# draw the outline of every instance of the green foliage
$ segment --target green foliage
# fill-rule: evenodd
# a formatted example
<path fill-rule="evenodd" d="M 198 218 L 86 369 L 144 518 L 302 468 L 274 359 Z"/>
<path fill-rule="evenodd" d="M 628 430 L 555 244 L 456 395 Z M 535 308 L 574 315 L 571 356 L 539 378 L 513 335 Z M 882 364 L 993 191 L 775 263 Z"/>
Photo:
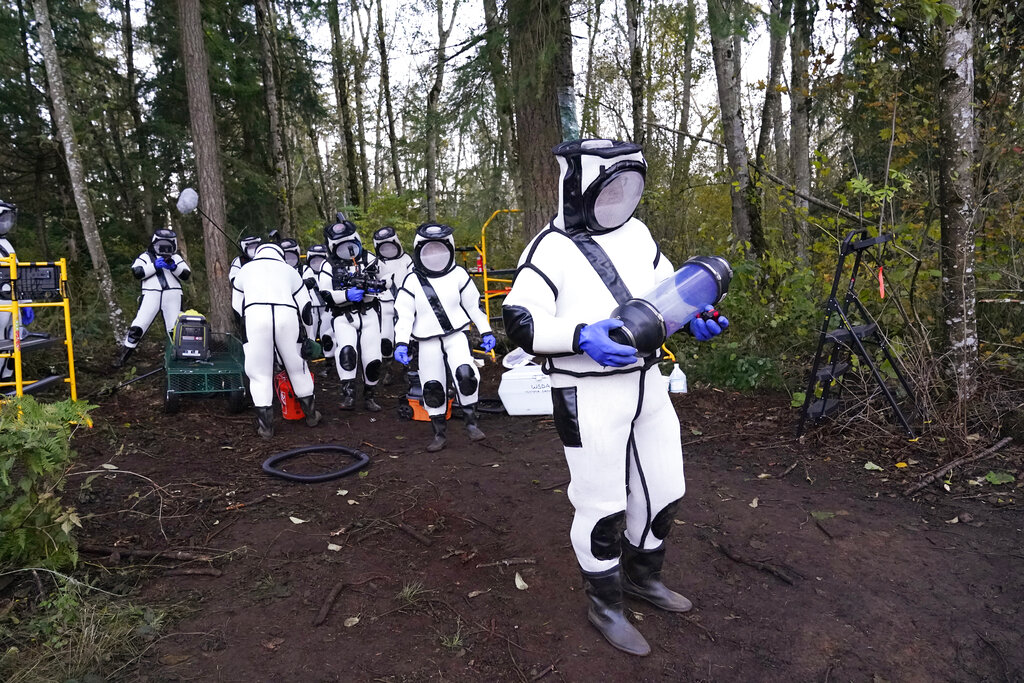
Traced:
<path fill-rule="evenodd" d="M 88 412 L 93 406 L 83 402 L 66 401 L 50 404 L 39 403 L 31 396 L 0 402 L 0 566 L 29 566 L 60 567 L 73 564 L 78 560 L 72 531 L 82 525 L 73 508 L 64 508 L 59 495 L 64 485 L 64 476 L 73 456 L 69 443 L 73 426 L 91 424 Z"/>

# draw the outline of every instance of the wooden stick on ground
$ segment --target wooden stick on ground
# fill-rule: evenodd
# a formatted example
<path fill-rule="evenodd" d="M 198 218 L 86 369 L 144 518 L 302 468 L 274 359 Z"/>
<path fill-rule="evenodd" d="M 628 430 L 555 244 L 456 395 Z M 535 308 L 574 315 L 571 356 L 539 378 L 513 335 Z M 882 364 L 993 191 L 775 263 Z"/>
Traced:
<path fill-rule="evenodd" d="M 1012 437 L 1005 437 L 992 446 L 975 455 L 965 456 L 957 459 L 926 476 L 919 483 L 912 486 L 904 491 L 904 496 L 912 496 L 949 472 L 956 467 L 980 460 L 1002 449 L 1013 440 Z"/>
<path fill-rule="evenodd" d="M 475 568 L 480 568 L 498 566 L 502 566 L 506 567 L 516 565 L 532 565 L 536 564 L 536 560 L 533 558 L 510 558 L 492 562 L 477 564 Z"/>
<path fill-rule="evenodd" d="M 343 580 L 335 584 L 312 623 L 313 626 L 319 626 L 325 621 L 335 601 L 340 593 L 347 588 L 361 585 L 376 580 L 386 580 L 388 577 L 379 576 L 372 576 L 357 582 L 350 583 Z"/>
<path fill-rule="evenodd" d="M 194 567 L 192 568 L 179 568 L 169 570 L 163 573 L 163 576 L 193 576 L 197 575 L 202 576 L 207 576 L 220 577 L 223 573 L 220 569 L 209 567 Z"/>
<path fill-rule="evenodd" d="M 791 585 L 795 585 L 795 579 L 782 569 L 773 565 L 755 560 L 752 560 L 739 555 L 730 549 L 709 538 L 710 543 L 727 557 L 737 563 L 744 564 L 768 573 Z"/>
<path fill-rule="evenodd" d="M 192 553 L 167 549 L 163 550 L 151 550 L 113 547 L 85 544 L 79 544 L 78 549 L 84 552 L 103 555 L 121 555 L 144 558 L 156 558 L 160 557 L 185 561 L 199 561 L 208 562 L 214 559 L 207 555 L 199 555 Z"/>
<path fill-rule="evenodd" d="M 398 523 L 394 525 L 405 533 L 425 546 L 429 547 L 433 544 L 432 540 L 426 537 L 405 523 Z"/>

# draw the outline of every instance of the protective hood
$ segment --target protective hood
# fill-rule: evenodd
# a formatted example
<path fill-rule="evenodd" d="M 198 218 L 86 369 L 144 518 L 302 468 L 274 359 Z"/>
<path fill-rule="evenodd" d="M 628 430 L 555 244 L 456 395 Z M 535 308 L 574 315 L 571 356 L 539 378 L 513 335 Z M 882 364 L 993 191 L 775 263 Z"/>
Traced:
<path fill-rule="evenodd" d="M 307 264 L 315 273 L 320 271 L 321 267 L 328 257 L 328 252 L 326 246 L 317 244 L 310 246 L 307 252 Z"/>
<path fill-rule="evenodd" d="M 413 245 L 413 258 L 415 269 L 429 276 L 439 276 L 448 272 L 455 266 L 455 247 L 452 228 L 446 225 L 433 223 L 424 223 L 417 229 Z"/>
<path fill-rule="evenodd" d="M 158 257 L 169 258 L 175 254 L 177 250 L 177 237 L 174 231 L 167 229 L 157 229 L 152 237 L 150 248 L 151 252 Z"/>
<path fill-rule="evenodd" d="M 644 190 L 646 165 L 640 146 L 633 143 L 602 139 L 565 141 L 552 149 L 560 166 L 559 210 L 553 222 L 555 226 L 568 232 L 587 231 L 593 233 L 603 233 L 619 228 L 631 218 L 638 205 Z"/>
<path fill-rule="evenodd" d="M 329 224 L 324 228 L 324 235 L 329 253 L 340 260 L 349 261 L 356 258 L 362 253 L 363 249 L 356 227 L 351 221 L 345 220 L 337 223 Z"/>
<path fill-rule="evenodd" d="M 259 246 L 256 250 L 254 259 L 267 259 L 281 261 L 285 260 L 284 252 L 279 244 L 271 243 L 267 243 Z"/>
<path fill-rule="evenodd" d="M 294 239 L 290 238 L 284 238 L 278 243 L 284 254 L 284 261 L 294 268 L 298 268 L 301 260 L 300 249 L 298 242 Z"/>
<path fill-rule="evenodd" d="M 245 236 L 239 240 L 238 245 L 245 259 L 250 260 L 255 257 L 256 249 L 260 246 L 262 241 L 261 238 L 253 236 Z"/>
<path fill-rule="evenodd" d="M 6 202 L 0 201 L 0 237 L 6 236 L 12 230 L 16 223 L 17 219 L 17 208 L 13 205 Z"/>
<path fill-rule="evenodd" d="M 385 226 L 374 232 L 373 239 L 375 252 L 379 259 L 386 261 L 397 259 L 403 255 L 404 250 L 393 227 Z"/>

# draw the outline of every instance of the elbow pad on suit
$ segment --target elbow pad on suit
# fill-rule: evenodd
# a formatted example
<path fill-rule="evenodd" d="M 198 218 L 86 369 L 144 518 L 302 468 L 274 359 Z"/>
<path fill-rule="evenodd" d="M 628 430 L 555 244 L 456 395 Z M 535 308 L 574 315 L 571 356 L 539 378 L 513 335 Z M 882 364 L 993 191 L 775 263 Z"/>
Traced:
<path fill-rule="evenodd" d="M 135 278 L 140 280 L 145 277 L 145 272 L 142 266 L 136 266 L 132 268 L 132 272 Z"/>
<path fill-rule="evenodd" d="M 533 355 L 534 329 L 534 322 L 531 313 L 526 308 L 519 306 L 504 306 L 502 312 L 503 320 L 506 333 L 513 342 L 529 353 Z"/>

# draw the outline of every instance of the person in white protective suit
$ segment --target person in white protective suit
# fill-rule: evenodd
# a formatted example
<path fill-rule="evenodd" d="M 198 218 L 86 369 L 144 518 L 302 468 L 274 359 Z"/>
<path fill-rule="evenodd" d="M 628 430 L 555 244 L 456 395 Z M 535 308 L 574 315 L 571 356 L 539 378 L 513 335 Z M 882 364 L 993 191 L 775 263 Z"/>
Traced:
<path fill-rule="evenodd" d="M 13 205 L 0 200 L 0 258 L 16 257 L 15 249 L 8 238 L 17 221 L 17 208 Z M 9 341 L 13 339 L 14 327 L 14 319 L 10 312 L 0 312 L 0 341 Z M 0 358 L 0 381 L 6 381 L 15 375 L 14 358 Z M 21 307 L 21 325 L 29 325 L 34 318 L 33 308 Z M 9 301 L 12 297 L 11 283 L 5 282 L 0 290 L 0 301 Z M 8 271 L 4 270 L 4 275 L 9 275 Z"/>
<path fill-rule="evenodd" d="M 657 364 L 657 355 L 639 358 L 635 348 L 614 342 L 608 334 L 623 322 L 609 317 L 618 304 L 645 293 L 674 272 L 643 222 L 633 217 L 644 188 L 646 164 L 639 145 L 609 140 L 579 140 L 562 143 L 553 149 L 560 167 L 560 206 L 551 223 L 529 243 L 520 259 L 514 283 L 502 307 L 507 336 L 524 349 L 543 358 L 543 370 L 550 375 L 555 425 L 563 445 L 571 476 L 567 493 L 575 511 L 570 534 L 589 598 L 588 619 L 614 647 L 635 655 L 648 655 L 651 647 L 623 614 L 623 592 L 669 611 L 684 612 L 692 608 L 689 600 L 661 583 L 666 537 L 672 525 L 674 511 L 685 490 L 680 428 Z M 709 339 L 729 324 L 724 317 L 715 322 L 699 318 L 689 323 L 695 336 Z"/>
<path fill-rule="evenodd" d="M 382 375 L 380 306 L 376 296 L 384 287 L 377 275 L 377 259 L 369 255 L 363 247 L 355 226 L 350 220 L 325 225 L 324 234 L 328 249 L 328 257 L 318 273 L 319 292 L 331 310 L 335 364 L 341 384 L 341 409 L 353 410 L 355 402 L 355 379 L 361 362 L 364 382 L 364 407 L 374 413 L 382 409 L 375 399 L 375 388 Z"/>
<path fill-rule="evenodd" d="M 399 287 L 413 268 L 412 258 L 403 248 L 394 227 L 384 226 L 373 233 L 374 248 L 379 264 L 379 276 L 388 286 L 378 296 L 381 306 L 381 350 L 384 367 L 384 383 L 389 384 L 389 367 L 394 351 L 394 323 L 395 319 L 394 300 Z"/>
<path fill-rule="evenodd" d="M 332 322 L 330 311 L 318 289 L 317 275 L 327 259 L 328 253 L 325 245 L 311 245 L 307 251 L 306 260 L 299 271 L 308 290 L 312 304 L 312 321 L 307 327 L 307 337 L 319 341 L 325 359 L 333 357 L 334 353 Z"/>
<path fill-rule="evenodd" d="M 413 247 L 413 271 L 406 276 L 396 296 L 395 359 L 406 366 L 410 361 L 409 345 L 413 339 L 418 343 L 418 366 L 425 410 L 429 414 L 434 436 L 426 448 L 430 452 L 440 451 L 446 444 L 447 372 L 451 373 L 468 434 L 474 442 L 486 437 L 477 425 L 477 404 L 480 378 L 465 331 L 472 321 L 482 336 L 481 349 L 490 352 L 496 343 L 486 315 L 479 307 L 480 294 L 467 270 L 455 264 L 455 246 L 451 226 L 426 222 L 417 229 Z"/>
<path fill-rule="evenodd" d="M 254 258 L 256 249 L 262 244 L 261 238 L 254 236 L 244 236 L 237 243 L 240 252 L 239 256 L 235 257 L 230 264 L 228 276 L 229 282 L 232 282 L 240 269 L 244 265 Z"/>
<path fill-rule="evenodd" d="M 122 367 L 139 343 L 158 313 L 162 314 L 165 328 L 169 336 L 173 334 L 174 326 L 181 311 L 182 293 L 181 283 L 191 276 L 190 268 L 181 255 L 177 253 L 177 237 L 173 230 L 157 229 L 152 237 L 150 247 L 136 258 L 131 267 L 133 275 L 141 282 L 142 294 L 139 309 L 127 332 L 121 351 L 115 362 L 115 367 Z"/>
<path fill-rule="evenodd" d="M 268 438 L 274 435 L 273 394 L 274 361 L 283 366 L 304 413 L 306 424 L 312 427 L 320 423 L 321 415 L 315 408 L 313 380 L 300 350 L 300 325 L 310 320 L 311 304 L 308 292 L 298 272 L 285 262 L 285 255 L 279 244 L 262 244 L 256 251 L 254 258 L 240 269 L 231 284 L 237 295 L 232 299 L 235 310 L 242 318 L 247 340 L 243 346 L 245 360 L 244 365 L 257 418 L 257 430 L 260 437 Z"/>

